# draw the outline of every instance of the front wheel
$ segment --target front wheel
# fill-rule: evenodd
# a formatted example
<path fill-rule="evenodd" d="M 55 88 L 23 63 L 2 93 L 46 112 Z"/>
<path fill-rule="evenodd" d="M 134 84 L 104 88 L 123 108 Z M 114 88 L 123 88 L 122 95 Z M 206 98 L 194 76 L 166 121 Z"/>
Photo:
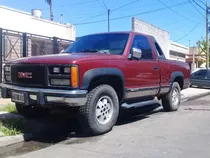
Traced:
<path fill-rule="evenodd" d="M 181 100 L 181 89 L 178 83 L 176 82 L 174 82 L 169 93 L 165 96 L 162 98 L 162 102 L 163 108 L 167 111 L 174 111 L 178 110 Z"/>
<path fill-rule="evenodd" d="M 105 133 L 111 130 L 116 123 L 119 113 L 119 104 L 118 97 L 114 89 L 109 85 L 100 85 L 89 92 L 87 102 L 85 106 L 80 107 L 79 114 L 80 112 L 79 118 L 81 125 L 85 132 L 90 134 L 97 135 Z"/>

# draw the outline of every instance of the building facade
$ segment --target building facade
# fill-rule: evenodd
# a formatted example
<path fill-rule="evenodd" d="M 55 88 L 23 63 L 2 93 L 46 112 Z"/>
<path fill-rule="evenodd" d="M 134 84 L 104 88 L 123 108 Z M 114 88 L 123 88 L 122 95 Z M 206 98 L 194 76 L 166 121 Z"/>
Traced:
<path fill-rule="evenodd" d="M 35 10 L 31 13 L 25 12 L 18 10 L 2 6 L 0 6 L 0 34 L 2 41 L 0 44 L 2 48 L 3 63 L 6 61 L 15 59 L 24 56 L 24 51 L 26 56 L 30 56 L 50 54 L 58 53 L 62 50 L 66 48 L 70 43 L 70 42 L 75 40 L 76 33 L 75 26 L 70 24 L 62 24 L 44 19 L 43 20 L 41 10 Z"/>
<path fill-rule="evenodd" d="M 156 27 L 150 24 L 133 17 L 132 20 L 132 31 L 138 32 L 154 36 L 160 45 L 167 59 L 183 61 L 185 62 L 186 60 L 186 56 L 188 53 L 188 47 L 185 46 L 177 43 L 170 40 L 170 33 L 162 29 Z"/>
<path fill-rule="evenodd" d="M 1 28 L 18 31 L 19 32 L 25 32 L 29 33 L 34 34 L 51 37 L 56 37 L 69 40 L 75 40 L 76 30 L 74 25 L 68 24 L 62 24 L 47 20 L 42 18 L 42 15 L 38 16 L 34 15 L 31 13 L 25 12 L 18 10 L 10 8 L 4 6 L 0 6 L 0 28 Z"/>
<path fill-rule="evenodd" d="M 186 62 L 189 63 L 191 70 L 191 71 L 195 71 L 198 68 L 202 68 L 206 67 L 206 54 L 204 53 L 198 53 L 200 52 L 197 46 L 196 48 L 195 46 L 193 47 L 189 47 L 189 52 L 186 58 Z"/>

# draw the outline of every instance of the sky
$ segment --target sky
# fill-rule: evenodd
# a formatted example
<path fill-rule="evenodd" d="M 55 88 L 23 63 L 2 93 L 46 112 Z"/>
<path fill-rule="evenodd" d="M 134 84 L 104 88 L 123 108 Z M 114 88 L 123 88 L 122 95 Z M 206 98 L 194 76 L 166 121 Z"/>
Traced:
<path fill-rule="evenodd" d="M 107 9 L 110 9 L 110 31 L 128 31 L 132 29 L 131 18 L 135 17 L 139 19 L 169 32 L 171 40 L 184 45 L 189 46 L 194 46 L 198 40 L 205 36 L 205 29 L 206 27 L 205 20 L 206 11 L 201 8 L 205 8 L 205 0 L 189 0 L 52 0 L 53 4 L 54 21 L 59 22 L 60 20 L 60 15 L 63 14 L 63 23 L 70 23 L 76 25 L 76 36 L 80 36 L 92 33 L 103 32 L 108 31 L 107 14 Z M 42 9 L 43 18 L 50 19 L 49 5 L 43 0 L 0 0 L 0 5 L 6 6 L 28 12 L 31 12 L 31 9 Z M 196 1 L 198 5 L 195 4 Z"/>

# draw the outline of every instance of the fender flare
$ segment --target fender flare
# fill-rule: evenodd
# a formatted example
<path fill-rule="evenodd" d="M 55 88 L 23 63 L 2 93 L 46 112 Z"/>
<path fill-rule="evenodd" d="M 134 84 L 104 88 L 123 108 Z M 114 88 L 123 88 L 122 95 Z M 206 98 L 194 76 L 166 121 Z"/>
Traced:
<path fill-rule="evenodd" d="M 124 87 L 125 85 L 124 76 L 123 72 L 119 69 L 115 68 L 93 68 L 95 69 L 91 69 L 84 73 L 82 80 L 82 87 L 80 88 L 84 89 L 88 89 L 89 86 L 92 80 L 97 77 L 110 76 L 116 76 L 120 78 L 122 81 Z"/>
<path fill-rule="evenodd" d="M 183 78 L 183 82 L 184 82 L 184 77 L 183 73 L 179 71 L 176 71 L 171 74 L 170 85 L 170 90 L 171 88 L 171 87 L 176 77 L 180 77 Z M 183 84 L 184 84 L 185 83 L 183 83 Z"/>

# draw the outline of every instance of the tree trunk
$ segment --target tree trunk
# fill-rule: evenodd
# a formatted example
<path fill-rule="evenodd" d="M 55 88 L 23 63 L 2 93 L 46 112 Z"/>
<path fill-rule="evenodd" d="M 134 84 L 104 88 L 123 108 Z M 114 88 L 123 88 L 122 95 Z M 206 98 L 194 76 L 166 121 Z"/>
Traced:
<path fill-rule="evenodd" d="M 52 7 L 52 2 L 51 0 L 50 7 L 50 20 L 53 21 L 54 19 Z"/>

